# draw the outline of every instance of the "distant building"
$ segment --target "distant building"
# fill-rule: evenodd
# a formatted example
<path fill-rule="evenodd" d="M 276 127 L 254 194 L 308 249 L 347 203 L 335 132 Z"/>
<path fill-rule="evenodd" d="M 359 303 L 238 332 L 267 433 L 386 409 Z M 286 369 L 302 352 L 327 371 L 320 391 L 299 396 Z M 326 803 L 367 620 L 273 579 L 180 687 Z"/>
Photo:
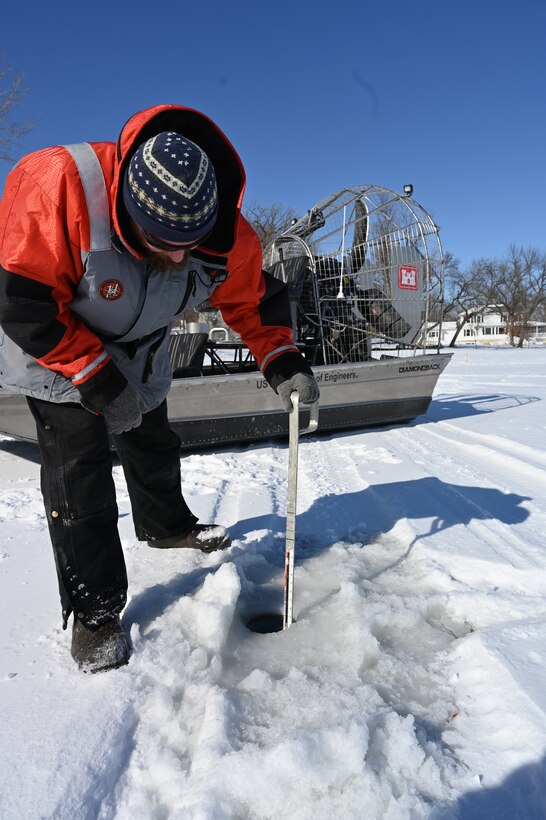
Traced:
<path fill-rule="evenodd" d="M 485 306 L 481 311 L 470 318 L 463 326 L 456 340 L 456 344 L 495 345 L 509 343 L 509 336 L 502 308 L 496 305 Z M 427 333 L 427 343 L 432 346 L 437 345 L 439 340 L 440 346 L 445 347 L 449 345 L 456 331 L 457 321 L 443 321 L 441 327 L 441 334 L 439 327 L 431 325 L 431 329 Z M 546 322 L 530 322 L 527 331 L 527 342 L 532 343 L 546 343 Z M 459 314 L 459 321 L 463 318 L 463 314 Z"/>

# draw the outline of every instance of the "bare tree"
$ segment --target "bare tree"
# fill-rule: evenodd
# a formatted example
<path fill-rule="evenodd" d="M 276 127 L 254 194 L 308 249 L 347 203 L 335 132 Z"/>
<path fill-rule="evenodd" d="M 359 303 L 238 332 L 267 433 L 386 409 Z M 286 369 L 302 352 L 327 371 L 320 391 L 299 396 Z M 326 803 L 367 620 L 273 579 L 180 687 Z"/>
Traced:
<path fill-rule="evenodd" d="M 265 248 L 272 240 L 289 227 L 297 217 L 296 212 L 291 207 L 287 207 L 277 203 L 267 206 L 260 205 L 256 200 L 252 200 L 245 208 L 244 215 L 259 236 L 263 248 Z"/>
<path fill-rule="evenodd" d="M 546 308 L 546 255 L 535 248 L 524 248 L 511 245 L 506 256 L 501 259 L 476 258 L 464 271 L 460 269 L 458 261 L 446 254 L 447 263 L 446 276 L 446 296 L 444 304 L 444 318 L 453 318 L 456 323 L 455 333 L 450 342 L 450 346 L 454 346 L 463 326 L 490 306 L 495 306 L 505 322 L 510 344 L 521 347 L 530 334 L 532 319 L 537 319 Z"/>
<path fill-rule="evenodd" d="M 489 297 L 490 303 L 502 306 L 507 327 L 510 343 L 515 346 L 522 347 L 524 342 L 528 338 L 531 327 L 531 321 L 537 316 L 546 303 L 546 254 L 533 247 L 524 248 L 511 245 L 508 250 L 507 256 L 499 261 L 490 262 L 481 285 L 485 288 L 482 298 Z"/>
<path fill-rule="evenodd" d="M 455 331 L 450 341 L 450 347 L 454 346 L 465 324 L 477 315 L 483 311 L 484 305 L 490 302 L 485 283 L 487 278 L 486 273 L 490 264 L 489 260 L 483 259 L 474 260 L 468 268 L 461 269 L 459 259 L 447 251 L 444 257 L 445 283 L 445 293 L 443 313 L 443 318 L 455 320 Z"/>
<path fill-rule="evenodd" d="M 12 162 L 16 159 L 13 149 L 18 145 L 18 141 L 35 127 L 33 122 L 29 121 L 22 123 L 13 120 L 13 109 L 20 104 L 27 91 L 23 86 L 23 74 L 19 72 L 12 73 L 10 68 L 0 62 L 0 161 Z"/>

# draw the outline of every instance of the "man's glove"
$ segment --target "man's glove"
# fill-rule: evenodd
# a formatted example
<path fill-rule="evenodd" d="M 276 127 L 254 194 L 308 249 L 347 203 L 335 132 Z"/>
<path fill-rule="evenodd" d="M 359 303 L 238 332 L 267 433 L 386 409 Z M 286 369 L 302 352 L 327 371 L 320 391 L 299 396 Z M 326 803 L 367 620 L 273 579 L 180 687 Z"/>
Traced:
<path fill-rule="evenodd" d="M 130 430 L 140 425 L 142 420 L 142 413 L 140 407 L 138 394 L 128 383 L 120 394 L 103 407 L 101 413 L 104 419 L 108 432 L 112 434 L 117 435 Z"/>
<path fill-rule="evenodd" d="M 288 412 L 292 411 L 291 393 L 296 390 L 299 394 L 300 401 L 305 404 L 312 404 L 318 400 L 320 393 L 318 384 L 314 376 L 304 372 L 298 372 L 286 380 L 281 382 L 277 387 L 277 392 L 282 400 L 284 409 Z"/>

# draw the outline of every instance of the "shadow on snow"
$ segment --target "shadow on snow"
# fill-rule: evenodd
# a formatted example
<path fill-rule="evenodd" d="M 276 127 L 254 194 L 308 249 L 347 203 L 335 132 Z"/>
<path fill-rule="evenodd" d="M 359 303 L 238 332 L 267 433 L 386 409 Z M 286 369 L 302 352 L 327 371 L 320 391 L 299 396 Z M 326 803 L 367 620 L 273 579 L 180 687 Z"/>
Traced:
<path fill-rule="evenodd" d="M 546 816 L 546 756 L 537 763 L 528 764 L 514 770 L 496 787 L 486 787 L 464 794 L 444 811 L 440 810 L 432 815 L 437 820 L 455 817 L 459 820 L 517 820 L 543 820 Z"/>
<path fill-rule="evenodd" d="M 527 405 L 541 400 L 539 397 L 496 393 L 486 394 L 459 394 L 443 396 L 439 396 L 433 399 L 426 414 L 414 420 L 415 425 L 485 414 Z"/>
<path fill-rule="evenodd" d="M 417 537 L 422 538 L 438 533 L 456 525 L 467 525 L 474 520 L 494 520 L 510 525 L 521 523 L 529 516 L 528 511 L 520 505 L 530 497 L 500 491 L 496 489 L 447 483 L 435 477 L 427 477 L 414 480 L 372 485 L 355 493 L 329 494 L 316 500 L 308 510 L 299 513 L 297 519 L 297 536 L 313 542 L 316 551 L 324 549 L 339 541 L 357 542 L 361 540 L 369 540 L 369 536 L 388 532 L 402 519 L 430 521 L 429 529 Z M 265 529 L 285 531 L 285 518 L 279 515 L 265 515 L 239 521 L 231 530 L 233 538 L 241 538 L 250 531 Z"/>

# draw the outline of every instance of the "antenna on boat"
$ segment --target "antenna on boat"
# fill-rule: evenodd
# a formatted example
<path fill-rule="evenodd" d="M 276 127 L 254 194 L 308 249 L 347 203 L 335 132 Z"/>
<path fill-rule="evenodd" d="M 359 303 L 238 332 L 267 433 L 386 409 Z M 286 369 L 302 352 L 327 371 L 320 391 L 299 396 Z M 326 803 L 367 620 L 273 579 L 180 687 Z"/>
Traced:
<path fill-rule="evenodd" d="M 337 299 L 345 299 L 345 295 L 343 289 L 343 275 L 345 248 L 346 219 L 346 206 L 344 206 L 343 211 L 343 220 L 342 239 L 341 260 L 340 273 L 339 290 L 337 295 Z"/>

